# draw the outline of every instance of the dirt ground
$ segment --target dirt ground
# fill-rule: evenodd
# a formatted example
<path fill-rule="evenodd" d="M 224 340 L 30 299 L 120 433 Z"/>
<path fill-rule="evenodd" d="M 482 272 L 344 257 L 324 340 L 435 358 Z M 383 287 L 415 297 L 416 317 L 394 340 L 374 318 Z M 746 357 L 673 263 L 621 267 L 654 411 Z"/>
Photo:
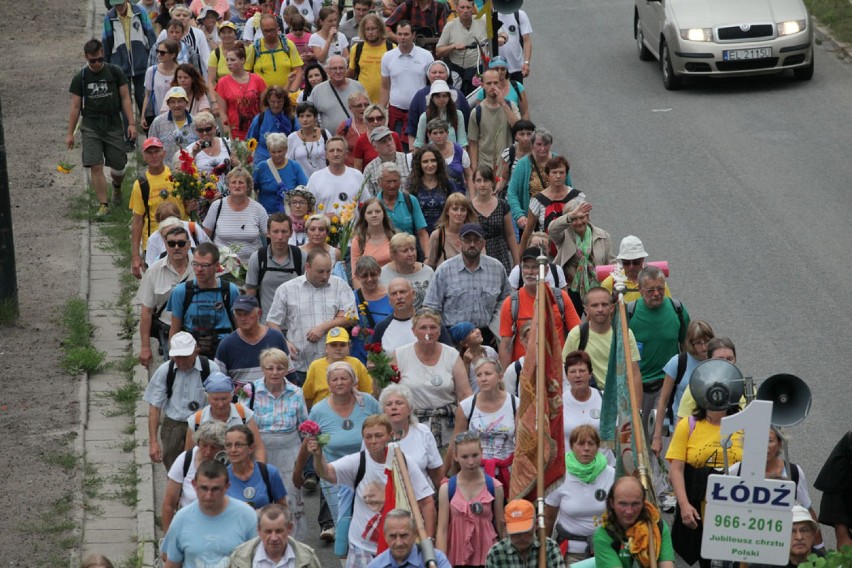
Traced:
<path fill-rule="evenodd" d="M 0 93 L 8 163 L 21 316 L 18 325 L 0 328 L 0 375 L 3 385 L 0 401 L 0 488 L 5 514 L 0 517 L 0 548 L 5 566 L 67 566 L 70 538 L 68 500 L 80 487 L 79 473 L 50 463 L 73 450 L 74 433 L 80 421 L 77 381 L 60 368 L 62 334 L 58 322 L 62 306 L 79 292 L 80 258 L 80 224 L 67 216 L 72 197 L 82 191 L 82 178 L 79 167 L 65 177 L 56 171 L 57 162 L 65 157 L 64 142 L 69 106 L 68 88 L 73 73 L 83 66 L 82 45 L 85 41 L 86 11 L 91 4 L 85 0 L 52 0 L 48 5 L 7 4 L 0 25 Z M 80 163 L 78 149 L 71 162 Z"/>

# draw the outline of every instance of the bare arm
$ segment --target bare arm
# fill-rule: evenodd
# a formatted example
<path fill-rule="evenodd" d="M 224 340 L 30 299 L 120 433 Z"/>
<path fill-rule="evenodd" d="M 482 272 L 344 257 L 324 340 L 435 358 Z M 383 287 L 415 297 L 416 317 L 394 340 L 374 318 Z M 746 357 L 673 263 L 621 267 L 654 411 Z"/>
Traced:
<path fill-rule="evenodd" d="M 545 503 L 545 513 L 544 517 L 545 529 L 545 534 L 548 536 L 552 535 L 554 527 L 555 526 L 559 510 L 559 507 L 549 505 Z"/>
<path fill-rule="evenodd" d="M 512 361 L 513 337 L 501 337 L 498 347 L 498 357 L 501 367 L 504 369 L 508 368 Z"/>
<path fill-rule="evenodd" d="M 164 568 L 181 568 L 181 564 L 180 563 L 172 562 L 174 561 L 165 560 L 164 564 Z"/>
<path fill-rule="evenodd" d="M 425 528 L 428 536 L 433 537 L 435 536 L 436 524 L 436 519 L 437 515 L 433 496 L 431 495 L 418 500 L 418 505 L 421 511 Z"/>
<path fill-rule="evenodd" d="M 524 52 L 524 62 L 522 66 L 522 73 L 524 77 L 529 76 L 532 53 L 533 49 L 532 40 L 531 34 L 526 34 L 522 36 L 524 41 L 523 54 Z"/>
<path fill-rule="evenodd" d="M 223 97 L 217 96 L 219 115 L 222 126 L 222 133 L 224 137 L 228 137 L 230 133 L 230 126 L 228 120 L 228 104 L 227 100 Z M 207 231 L 206 227 L 204 231 Z"/>
<path fill-rule="evenodd" d="M 456 397 L 458 401 L 464 400 L 465 399 L 472 395 L 469 379 L 468 371 L 463 362 L 461 357 L 457 357 L 453 369 L 453 377 Z"/>
<path fill-rule="evenodd" d="M 178 507 L 181 493 L 181 485 L 170 478 L 167 482 L 166 492 L 164 496 L 161 513 L 162 523 L 162 530 L 163 534 L 167 533 Z"/>
<path fill-rule="evenodd" d="M 493 512 L 497 526 L 498 537 L 502 539 L 507 537 L 506 531 L 504 511 L 504 500 L 505 488 L 501 486 L 499 487 L 495 487 L 495 498 L 493 504 Z"/>
<path fill-rule="evenodd" d="M 295 463 L 292 478 L 293 483 L 296 488 L 301 489 L 304 482 L 303 473 L 304 466 L 306 465 L 309 455 L 307 448 L 306 440 L 303 440 Z"/>
<path fill-rule="evenodd" d="M 669 477 L 671 482 L 680 508 L 682 520 L 685 526 L 691 528 L 695 528 L 700 524 L 701 520 L 700 516 L 697 510 L 689 503 L 687 495 L 684 476 L 685 466 L 685 462 L 680 460 L 671 460 L 670 464 Z"/>
<path fill-rule="evenodd" d="M 384 108 L 387 109 L 389 101 L 390 79 L 390 76 L 382 76 L 381 83 L 379 105 Z M 394 41 L 393 39 L 390 41 Z"/>
<path fill-rule="evenodd" d="M 143 128 L 147 128 L 150 126 L 147 122 L 145 118 L 150 96 L 151 90 L 146 88 L 145 90 L 144 99 L 141 112 L 141 123 Z"/>
<path fill-rule="evenodd" d="M 478 167 L 478 140 L 468 139 L 468 152 L 470 157 L 471 165 L 471 169 L 474 170 Z"/>
<path fill-rule="evenodd" d="M 454 474 L 457 470 L 455 459 L 455 439 L 457 435 L 468 430 L 469 424 L 467 418 L 460 405 L 456 407 L 455 416 L 455 423 L 453 437 L 449 443 L 445 457 L 444 463 L 446 474 L 448 477 Z"/>
<path fill-rule="evenodd" d="M 665 414 L 669 399 L 674 389 L 674 379 L 667 374 L 664 377 L 664 381 L 656 408 L 656 418 L 653 431 L 651 449 L 658 457 L 662 449 L 662 432 Z"/>
<path fill-rule="evenodd" d="M 448 489 L 446 484 L 438 486 L 438 513 L 437 528 L 435 538 L 435 547 L 446 554 L 448 551 L 448 542 L 449 508 Z"/>
<path fill-rule="evenodd" d="M 134 213 L 131 222 L 131 270 L 134 277 L 141 280 L 143 269 L 143 262 L 140 251 L 143 225 L 144 220 L 142 215 Z"/>
<path fill-rule="evenodd" d="M 435 468 L 428 468 L 427 473 L 429 477 L 432 482 L 434 487 L 440 487 L 442 481 L 444 477 L 444 467 L 440 466 Z"/>
<path fill-rule="evenodd" d="M 122 108 L 129 122 L 127 134 L 129 138 L 135 140 L 137 134 L 136 127 L 135 116 L 131 102 L 130 92 L 127 85 L 122 85 L 119 90 L 122 104 Z"/>
<path fill-rule="evenodd" d="M 507 212 L 504 216 L 504 235 L 512 257 L 513 262 L 516 266 L 520 264 L 520 249 L 517 241 L 515 235 L 514 227 L 512 221 L 511 213 Z"/>
<path fill-rule="evenodd" d="M 187 431 L 185 441 L 185 451 L 191 451 L 194 446 L 194 440 L 193 436 L 194 430 L 193 428 L 188 428 Z"/>
<path fill-rule="evenodd" d="M 158 433 L 161 409 L 149 404 L 148 430 L 149 444 L 149 456 L 152 461 L 156 463 L 162 463 L 162 450 L 158 441 Z"/>
<path fill-rule="evenodd" d="M 520 245 L 520 250 L 524 250 L 526 249 L 534 231 L 537 225 L 538 219 L 536 215 L 531 211 L 529 211 L 527 217 L 526 223 L 522 235 Z"/>
<path fill-rule="evenodd" d="M 152 363 L 152 355 L 150 343 L 151 337 L 151 329 L 153 312 L 152 308 L 147 307 L 143 305 L 141 309 L 139 329 L 141 341 L 139 360 L 140 364 L 147 368 Z"/>
<path fill-rule="evenodd" d="M 304 66 L 299 66 L 294 69 L 291 73 L 291 77 L 287 87 L 290 92 L 296 92 L 300 87 L 302 83 Z"/>
<path fill-rule="evenodd" d="M 332 484 L 336 484 L 337 482 L 336 473 L 333 466 L 327 463 L 320 447 L 315 437 L 311 437 L 307 439 L 306 443 L 308 451 L 314 455 L 314 464 L 317 475 L 322 479 Z"/>
<path fill-rule="evenodd" d="M 81 110 L 82 103 L 82 99 L 80 96 L 72 94 L 71 97 L 71 105 L 66 140 L 66 145 L 69 150 L 74 148 L 74 134 Z"/>
<path fill-rule="evenodd" d="M 181 327 L 182 321 L 175 316 L 173 314 L 171 317 L 171 324 L 169 332 L 169 340 L 177 333 L 181 331 Z"/>
<path fill-rule="evenodd" d="M 521 118 L 525 120 L 529 120 L 530 115 L 528 105 L 528 100 L 526 94 L 526 92 L 522 92 L 519 97 L 519 109 L 521 114 Z"/>

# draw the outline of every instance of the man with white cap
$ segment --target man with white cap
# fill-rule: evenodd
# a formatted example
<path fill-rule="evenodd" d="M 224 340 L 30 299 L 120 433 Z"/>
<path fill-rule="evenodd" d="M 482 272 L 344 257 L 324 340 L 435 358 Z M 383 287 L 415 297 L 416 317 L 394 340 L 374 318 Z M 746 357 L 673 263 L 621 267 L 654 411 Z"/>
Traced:
<path fill-rule="evenodd" d="M 175 459 L 184 449 L 188 418 L 206 403 L 206 398 L 203 383 L 212 371 L 218 371 L 216 364 L 199 355 L 194 337 L 188 332 L 179 332 L 170 339 L 170 353 L 171 360 L 164 363 L 153 373 L 142 399 L 149 404 L 148 432 L 149 436 L 149 454 L 152 461 L 158 463 L 162 462 L 168 471 Z M 158 434 L 162 441 L 162 446 L 158 438 Z"/>
<path fill-rule="evenodd" d="M 800 505 L 797 505 L 792 508 L 793 518 L 792 535 L 790 543 L 789 561 L 786 568 L 794 568 L 805 562 L 810 554 L 815 554 L 818 556 L 825 556 L 823 550 L 814 548 L 815 539 L 819 531 L 819 526 L 817 522 L 813 520 L 808 510 Z M 750 568 L 770 568 L 769 564 L 746 564 Z"/>
<path fill-rule="evenodd" d="M 541 544 L 537 537 L 534 508 L 531 502 L 521 499 L 517 499 L 509 502 L 504 508 L 504 512 L 507 538 L 500 540 L 489 550 L 486 562 L 486 568 L 495 568 L 538 565 L 538 557 Z M 545 565 L 549 568 L 565 568 L 564 560 L 558 545 L 553 539 L 546 537 L 546 560 Z"/>
<path fill-rule="evenodd" d="M 623 270 L 627 280 L 625 283 L 626 287 L 624 294 L 625 303 L 640 299 L 641 295 L 639 292 L 638 275 L 640 271 L 645 265 L 645 260 L 649 255 L 645 250 L 642 242 L 637 236 L 629 235 L 622 239 L 617 257 L 618 265 Z M 613 277 L 610 275 L 605 278 L 601 286 L 611 292 L 613 291 Z M 666 283 L 665 290 L 665 297 L 671 297 L 670 291 Z"/>
<path fill-rule="evenodd" d="M 198 140 L 198 134 L 193 125 L 193 120 L 188 108 L 189 98 L 183 87 L 175 86 L 167 91 L 164 102 L 167 107 L 168 112 L 158 115 L 153 121 L 149 129 L 149 136 L 160 139 L 163 144 L 165 152 L 165 163 L 168 168 L 173 166 L 176 155 L 180 149 L 188 146 Z"/>

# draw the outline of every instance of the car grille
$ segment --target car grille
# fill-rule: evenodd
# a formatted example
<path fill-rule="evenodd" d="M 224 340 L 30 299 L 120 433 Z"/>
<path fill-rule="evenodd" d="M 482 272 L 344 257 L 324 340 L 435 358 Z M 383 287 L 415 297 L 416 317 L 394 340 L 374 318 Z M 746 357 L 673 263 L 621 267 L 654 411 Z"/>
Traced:
<path fill-rule="evenodd" d="M 716 64 L 717 69 L 722 72 L 751 70 L 768 69 L 775 68 L 778 63 L 778 57 L 772 57 L 770 58 L 765 58 L 735 61 L 717 61 Z"/>
<path fill-rule="evenodd" d="M 729 41 L 747 39 L 769 38 L 774 36 L 774 26 L 771 24 L 756 24 L 750 26 L 748 30 L 743 30 L 740 26 L 721 27 L 717 29 L 717 36 L 720 41 Z"/>

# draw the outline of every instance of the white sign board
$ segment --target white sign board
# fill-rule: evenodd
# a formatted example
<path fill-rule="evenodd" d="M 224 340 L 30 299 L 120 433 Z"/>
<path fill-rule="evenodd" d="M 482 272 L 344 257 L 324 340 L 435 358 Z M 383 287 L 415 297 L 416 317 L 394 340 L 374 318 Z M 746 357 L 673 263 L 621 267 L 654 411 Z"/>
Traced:
<path fill-rule="evenodd" d="M 711 475 L 708 479 L 706 499 L 707 503 L 703 519 L 704 535 L 701 551 L 702 558 L 787 566 L 792 527 L 792 509 L 795 499 L 795 485 L 792 481 L 764 480 L 760 482 L 747 482 L 737 476 Z"/>
<path fill-rule="evenodd" d="M 723 438 L 739 430 L 743 430 L 743 460 L 739 476 L 709 475 L 706 496 L 706 506 L 703 518 L 703 535 L 701 553 L 702 558 L 784 566 L 788 564 L 792 525 L 792 508 L 795 503 L 796 491 L 794 481 L 765 480 L 766 446 L 771 418 L 772 402 L 753 401 L 742 412 L 723 418 L 721 428 Z"/>

